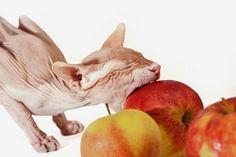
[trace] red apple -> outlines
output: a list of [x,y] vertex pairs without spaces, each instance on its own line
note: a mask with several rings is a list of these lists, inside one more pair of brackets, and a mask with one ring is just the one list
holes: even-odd
[[187,136],[187,141],[186,154],[190,157],[236,157],[236,97],[228,99],[220,101],[209,106],[204,110],[198,114],[191,124]]
[[165,140],[163,145],[164,149],[164,153],[163,157],[172,156],[170,157],[184,156],[184,151],[187,131],[190,123],[195,116],[203,107],[202,101],[196,92],[188,86],[180,82],[171,80],[162,80],[145,85],[139,88],[132,93],[127,99],[124,105],[124,109],[138,109],[146,112],[157,122],[161,129],[163,139]]
[[144,112],[137,110],[130,109],[132,110],[127,110],[111,115],[100,118],[96,120],[87,127],[84,132],[81,141],[81,157],[162,157],[161,152],[162,143],[160,129],[153,119],[149,115]]

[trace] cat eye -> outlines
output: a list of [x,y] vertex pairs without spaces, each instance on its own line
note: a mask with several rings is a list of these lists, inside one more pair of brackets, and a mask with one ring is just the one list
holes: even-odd
[[133,66],[131,65],[126,65],[128,66],[124,67],[124,69],[128,69]]
[[94,60],[90,60],[83,63],[83,65],[88,66],[86,65],[99,64],[99,60],[97,59],[92,59]]

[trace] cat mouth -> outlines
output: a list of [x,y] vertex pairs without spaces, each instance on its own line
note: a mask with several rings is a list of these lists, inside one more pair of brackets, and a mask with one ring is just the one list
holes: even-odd
[[[152,75],[150,76],[150,81],[148,83],[151,83],[156,81],[161,78],[160,77],[161,75],[160,75],[160,71],[159,72],[156,71],[156,72],[152,72],[152,74],[149,75]],[[146,84],[148,84],[146,83]]]
[[128,95],[129,95],[135,90],[138,88],[139,88],[145,85],[145,84],[149,84],[154,82],[158,80],[160,77],[160,71],[159,73],[155,72],[156,73],[152,72],[150,73],[149,74],[149,75],[145,77],[144,76],[136,80],[134,78],[132,85],[130,86],[130,90],[128,91]]
[[156,77],[154,81],[150,81],[153,82],[157,80],[160,79],[160,71],[159,73],[155,73]]

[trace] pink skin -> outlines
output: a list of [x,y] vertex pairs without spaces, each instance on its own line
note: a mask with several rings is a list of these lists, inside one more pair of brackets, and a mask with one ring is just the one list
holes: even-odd
[[120,24],[104,43],[101,49],[92,53],[79,64],[67,64],[62,53],[49,36],[35,23],[23,15],[19,20],[19,28],[13,26],[0,17],[0,102],[28,137],[34,149],[39,152],[49,152],[59,149],[59,144],[57,140],[40,130],[33,119],[32,115],[51,115],[54,121],[63,135],[72,135],[83,131],[83,125],[76,121],[71,121],[67,120],[64,112],[71,109],[89,105],[95,105],[101,103],[107,103],[114,111],[118,111],[122,110],[122,105],[127,96],[136,88],[159,78],[160,69],[160,65],[152,61],[145,59],[142,54],[130,49],[123,47],[125,29],[124,24]]

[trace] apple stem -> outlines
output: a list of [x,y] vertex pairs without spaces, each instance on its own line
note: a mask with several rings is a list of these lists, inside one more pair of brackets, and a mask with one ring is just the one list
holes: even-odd
[[233,109],[231,105],[230,107],[230,105],[226,100],[225,98],[222,98],[222,101],[227,112],[230,113],[235,112],[234,109],[234,107]]
[[108,114],[111,115],[111,113],[109,107],[107,103],[105,103]]

